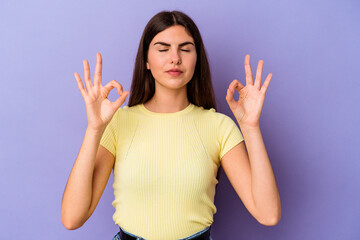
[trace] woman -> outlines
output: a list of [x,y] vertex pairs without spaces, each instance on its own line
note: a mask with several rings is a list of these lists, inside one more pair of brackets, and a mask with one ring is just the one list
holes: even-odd
[[[85,88],[79,75],[75,73],[77,83],[86,105],[88,124],[83,143],[68,180],[63,197],[61,214],[62,222],[67,229],[78,229],[93,213],[106,185],[112,170],[114,171],[114,221],[121,229],[114,239],[210,239],[210,229],[216,209],[214,203],[215,187],[218,181],[216,176],[220,163],[238,195],[251,214],[263,225],[275,225],[280,220],[281,210],[280,199],[275,178],[268,158],[259,127],[259,120],[266,91],[272,77],[270,73],[261,87],[261,79],[263,60],[259,62],[254,84],[250,64],[250,55],[245,56],[246,86],[235,80],[228,87],[226,99],[242,131],[242,135],[231,118],[215,111],[215,102],[208,62],[199,31],[194,22],[186,15],[178,11],[157,13],[148,23],[141,38],[135,65],[130,97],[128,106],[121,107],[129,93],[123,90],[122,85],[114,80],[102,87],[101,83],[102,59],[98,52],[93,84],[91,80],[88,62],[84,59],[84,76]],[[107,97],[112,88],[116,88],[120,96],[115,102],[110,102]],[[235,101],[233,97],[236,89],[239,93],[239,100]]]

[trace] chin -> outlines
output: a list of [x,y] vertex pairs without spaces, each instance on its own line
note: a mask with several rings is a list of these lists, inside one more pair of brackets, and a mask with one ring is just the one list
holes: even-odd
[[177,89],[181,88],[186,87],[186,86],[188,82],[189,81],[184,81],[176,79],[170,79],[164,84],[159,83],[164,87],[173,89]]

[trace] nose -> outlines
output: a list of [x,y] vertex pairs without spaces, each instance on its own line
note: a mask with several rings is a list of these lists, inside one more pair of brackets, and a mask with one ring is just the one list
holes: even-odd
[[170,59],[172,64],[181,64],[181,58],[179,52],[177,50],[173,50],[170,55]]

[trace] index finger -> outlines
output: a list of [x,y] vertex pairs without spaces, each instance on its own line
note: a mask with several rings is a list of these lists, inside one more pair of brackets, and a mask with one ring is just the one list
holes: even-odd
[[102,58],[100,53],[97,53],[97,58],[94,77],[94,86],[96,86],[100,87],[102,78]]
[[248,53],[245,57],[245,61],[244,63],[245,67],[246,79],[246,84],[249,85],[247,84],[253,85],[253,79],[252,72],[250,64],[250,56]]

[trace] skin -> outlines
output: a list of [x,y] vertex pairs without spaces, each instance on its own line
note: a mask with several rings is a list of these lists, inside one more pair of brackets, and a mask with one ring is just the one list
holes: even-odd
[[[147,64],[147,69],[150,70],[155,80],[155,94],[144,106],[150,110],[149,111],[167,113],[180,111],[190,104],[187,98],[187,92],[186,85],[191,79],[194,73],[197,57],[194,41],[190,34],[188,34],[183,26],[172,26],[159,33],[154,37],[149,46]],[[178,76],[171,76],[166,72],[173,68],[177,68],[181,70],[182,74]]]
[[[250,64],[250,55],[246,55],[245,59],[246,81],[245,87],[237,79],[231,82],[227,91],[226,99],[242,131],[246,144],[246,149],[244,141],[240,143],[226,153],[221,160],[221,164],[230,182],[247,209],[261,224],[269,226],[277,224],[281,215],[281,204],[276,182],[260,131],[259,120],[264,101],[266,91],[273,74],[269,74],[261,88],[261,80],[263,61],[259,61],[254,84]],[[102,77],[102,57],[98,52],[93,84],[91,80],[88,60],[83,60],[85,87],[78,73],[74,74],[79,89],[85,103],[88,122],[88,125],[83,142],[69,177],[63,196],[61,210],[61,220],[66,229],[76,229],[82,226],[92,214],[95,209],[106,186],[115,162],[114,156],[106,149],[99,144],[104,131],[117,109],[124,103],[129,92],[124,92],[121,84],[114,80],[103,86],[101,85]],[[195,43],[183,26],[173,26],[156,35],[150,44],[147,62],[147,67],[152,73],[155,79],[155,94],[145,105],[150,111],[168,113],[179,111],[188,106],[189,102],[187,98],[186,85],[191,79],[194,72],[196,61],[196,55],[195,46],[188,44],[182,47],[181,44],[186,42]],[[107,97],[112,88],[116,88],[120,96],[115,102],[110,102]],[[179,76],[171,76],[165,72],[174,67],[179,68],[184,72]],[[235,101],[233,96],[236,90],[239,94],[239,100]],[[158,42],[163,42],[169,45],[154,44]]]
[[[271,72],[266,79],[261,87],[261,83],[263,64],[263,60],[259,61],[256,74],[255,82],[254,83],[250,63],[250,55],[246,55],[244,64],[246,76],[246,86],[242,85],[237,79],[233,80],[230,84],[227,91],[226,100],[238,123],[245,140],[227,152],[221,160],[221,164],[230,182],[247,209],[261,224],[268,226],[276,225],[280,221],[281,215],[281,205],[280,198],[274,174],[266,150],[260,129],[259,122],[266,92],[272,77]],[[236,90],[239,94],[239,100],[235,101],[233,97]]]
[[[70,230],[76,229],[82,226],[92,214],[96,207],[105,188],[114,165],[114,156],[106,149],[99,144],[104,131],[115,112],[124,102],[129,93],[128,91],[123,92],[121,84],[114,80],[103,86],[101,85],[102,77],[102,56],[97,52],[97,60],[94,77],[94,83],[91,82],[89,65],[87,60],[83,60],[84,72],[84,79],[86,90],[78,73],[74,74],[79,89],[85,103],[88,123],[83,142],[71,172],[63,194],[61,209],[61,220],[64,226]],[[120,96],[115,102],[110,102],[107,97],[112,88],[116,88]]]

